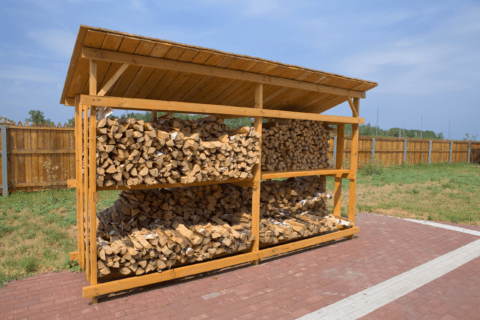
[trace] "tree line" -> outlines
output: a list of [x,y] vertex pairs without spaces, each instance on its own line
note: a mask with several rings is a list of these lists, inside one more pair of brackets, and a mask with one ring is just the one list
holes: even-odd
[[[359,125],[359,135],[365,137],[387,137],[392,138],[399,137],[413,139],[418,138],[434,140],[435,139],[444,139],[444,132],[436,133],[430,130],[415,130],[403,129],[396,127],[386,130],[373,126],[369,123],[363,125]],[[27,121],[42,125],[51,124],[51,120],[46,118],[43,112],[39,110],[32,110],[28,113],[31,117],[24,119]],[[146,121],[152,121],[152,112],[126,112],[120,116],[110,116],[108,117],[114,119],[123,118],[134,118]],[[236,128],[240,126],[253,126],[253,118],[233,118],[231,119],[225,119],[225,124],[231,128]],[[195,115],[180,113],[174,113],[175,117],[185,120],[196,120],[206,116],[202,115]],[[466,133],[462,140],[467,140],[476,141],[479,137],[478,133],[470,135]],[[348,123],[345,127],[345,135],[352,135],[352,125]],[[75,121],[74,117],[68,120],[68,124],[74,125]],[[167,114],[164,112],[158,112],[158,117]],[[266,118],[262,120],[266,123]],[[332,127],[336,127],[334,124]]]

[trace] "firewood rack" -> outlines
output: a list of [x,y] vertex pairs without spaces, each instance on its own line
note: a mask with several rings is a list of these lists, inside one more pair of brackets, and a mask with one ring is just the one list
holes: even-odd
[[[355,208],[358,153],[358,125],[365,122],[359,116],[359,98],[365,98],[365,92],[378,84],[371,82],[349,78],[345,82],[360,81],[354,86],[357,90],[325,85],[278,76],[236,70],[215,66],[181,62],[169,59],[167,53],[159,54],[165,44],[172,50],[172,46],[187,48],[183,51],[213,52],[212,55],[225,53],[204,48],[188,46],[101,29],[81,26],[73,54],[62,97],[61,103],[75,107],[75,138],[76,180],[69,180],[69,187],[76,188],[77,207],[78,251],[70,253],[70,259],[78,261],[90,285],[83,288],[83,298],[92,298],[92,303],[98,303],[98,296],[245,263],[258,264],[260,259],[316,245],[325,242],[346,237],[350,239],[361,230],[355,224]],[[262,132],[262,119],[297,119],[319,121],[337,125],[336,156],[334,167],[315,170],[276,172],[261,172],[261,163],[253,167],[253,179],[233,179],[222,181],[205,181],[186,184],[182,183],[149,185],[97,187],[96,180],[96,116],[99,107],[127,110],[152,111],[154,121],[159,111],[212,115],[222,118],[243,117],[254,118],[254,126],[257,132]],[[252,229],[255,239],[250,251],[232,256],[223,257],[152,273],[99,283],[97,276],[96,204],[99,200],[99,192],[106,190],[115,190],[165,188],[196,186],[221,183],[234,183],[252,188]],[[338,231],[260,249],[259,235],[260,215],[260,185],[262,179],[297,177],[312,175],[330,176],[335,178],[333,215],[341,216],[341,197],[342,179],[349,179],[348,219],[354,223],[349,229],[339,225]],[[137,80],[141,83],[142,72],[150,71],[150,78],[143,79],[144,87],[157,69],[173,73],[200,75],[219,84],[218,79],[236,81],[239,86],[249,86],[251,90],[247,90],[242,93],[245,103],[253,102],[253,107],[233,106],[231,101],[223,105],[206,103],[128,97],[119,88],[126,81],[131,81],[125,92],[135,86]],[[317,114],[326,105],[320,103],[317,107],[301,112],[284,109],[263,108],[273,88],[280,91],[276,98],[288,100],[288,90],[296,90],[305,94],[315,93],[324,98],[329,108],[347,100],[352,112],[352,117]],[[352,137],[349,169],[344,168],[345,124],[352,124]],[[137,42],[136,49],[132,53],[119,52],[126,41]],[[139,53],[142,42],[153,47],[149,56]],[[122,39],[116,50],[108,47],[118,38]],[[227,54],[236,59],[254,59],[249,57]],[[277,64],[284,68],[291,68],[298,71],[299,67]],[[267,61],[255,58],[259,64]],[[303,73],[313,73],[308,68]],[[324,78],[326,73],[317,72]]]

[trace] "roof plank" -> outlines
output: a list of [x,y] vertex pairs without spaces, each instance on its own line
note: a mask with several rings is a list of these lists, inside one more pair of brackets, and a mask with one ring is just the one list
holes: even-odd
[[257,74],[234,70],[224,69],[211,66],[199,65],[176,61],[135,55],[98,49],[88,48],[84,47],[82,50],[82,58],[111,61],[126,63],[138,66],[147,66],[178,71],[195,73],[220,77],[237,79],[239,80],[267,84],[285,86],[306,90],[329,93],[360,98],[365,98],[365,93],[359,91],[342,89],[342,88],[303,82],[277,77]]

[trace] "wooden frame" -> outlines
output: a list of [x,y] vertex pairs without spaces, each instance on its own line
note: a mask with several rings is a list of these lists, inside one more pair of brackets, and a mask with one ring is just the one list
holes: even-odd
[[[258,264],[260,259],[271,256],[315,245],[324,242],[345,237],[352,239],[354,234],[359,233],[359,228],[354,226],[348,229],[341,228],[337,231],[267,248],[260,248],[259,236],[260,214],[260,189],[261,179],[283,178],[313,175],[335,176],[334,205],[334,214],[340,216],[342,178],[350,179],[350,191],[348,215],[350,220],[355,221],[355,196],[358,150],[358,124],[364,123],[364,119],[359,118],[359,95],[353,95],[353,103],[349,95],[348,100],[354,117],[343,117],[297,112],[263,109],[263,85],[260,80],[255,89],[254,108],[245,108],[217,105],[100,96],[107,93],[126,68],[125,64],[97,94],[97,60],[90,59],[89,95],[78,95],[75,99],[75,126],[76,180],[69,182],[69,186],[76,187],[77,205],[78,251],[70,254],[71,260],[78,260],[81,268],[86,271],[86,276],[91,286],[83,287],[83,297],[92,299],[92,303],[97,303],[99,295],[110,293],[186,276],[247,262]],[[135,186],[129,189],[163,188],[224,183],[235,183],[252,188],[252,231],[256,237],[249,252],[178,267],[167,271],[121,279],[99,284],[97,277],[96,206],[99,197],[98,191],[117,189],[123,191],[126,187],[96,187],[96,164],[96,107],[111,107],[115,109],[145,110],[152,111],[155,119],[157,111],[188,112],[194,113],[252,117],[255,119],[254,126],[257,132],[262,132],[262,118],[304,119],[322,121],[337,125],[337,155],[335,168],[299,171],[275,172],[261,172],[261,163],[253,167],[253,179],[232,179],[224,181],[205,181],[188,184],[165,184]],[[343,168],[344,124],[352,124],[352,137],[351,168],[347,169]],[[84,56],[90,58],[106,58],[101,54],[92,50],[83,50]]]

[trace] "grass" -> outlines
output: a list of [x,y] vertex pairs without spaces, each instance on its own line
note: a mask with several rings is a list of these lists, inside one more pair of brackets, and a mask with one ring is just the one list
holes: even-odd
[[[74,262],[68,260],[68,253],[77,250],[76,207],[75,190],[57,190],[55,196],[57,200],[54,204],[51,192],[47,191],[39,192],[15,192],[7,197],[0,197],[0,286],[11,280],[44,272],[66,270],[79,270],[78,265]],[[97,206],[101,209],[111,205],[118,198],[118,190],[100,193],[100,200]]]
[[[402,217],[476,225],[480,225],[480,174],[479,166],[475,164],[459,163],[450,164],[443,163],[426,164],[422,163],[418,165],[403,165],[386,168],[371,168],[375,165],[364,166],[358,171],[357,190],[357,212],[372,212]],[[345,179],[342,188],[342,214],[347,214],[349,183]],[[330,177],[327,181],[327,189],[333,193],[334,183]],[[333,208],[333,200],[329,200],[329,207]]]
[[[358,171],[357,190],[357,212],[372,212],[397,216],[476,225],[480,225],[480,170],[478,166],[464,163],[448,164],[436,164],[404,165],[385,168],[379,164],[365,165]],[[68,253],[77,250],[76,208],[75,190],[56,190],[57,202],[53,203],[51,192],[15,192],[8,197],[0,197],[0,286],[10,280],[50,271],[69,270],[79,270],[77,263],[68,259]],[[119,191],[101,192],[97,210],[110,206],[118,197]],[[349,182],[345,179],[342,188],[342,215],[347,216]],[[334,186],[334,178],[327,178],[327,190],[333,194]],[[333,209],[333,198],[329,202],[329,207]]]

